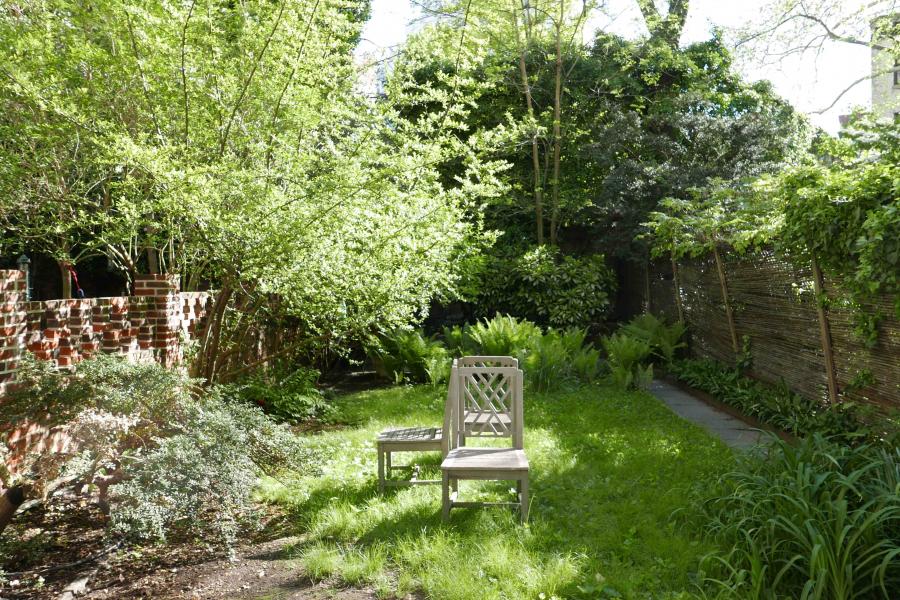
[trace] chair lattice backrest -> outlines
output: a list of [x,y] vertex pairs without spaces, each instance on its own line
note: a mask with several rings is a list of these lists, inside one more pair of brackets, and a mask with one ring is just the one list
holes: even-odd
[[470,367],[454,366],[451,372],[450,392],[453,406],[451,418],[451,443],[454,447],[464,444],[467,437],[512,438],[512,447],[519,449],[523,448],[523,372],[515,367]]

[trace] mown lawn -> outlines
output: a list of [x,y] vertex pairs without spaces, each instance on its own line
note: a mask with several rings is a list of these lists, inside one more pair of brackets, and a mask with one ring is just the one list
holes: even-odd
[[[440,486],[417,486],[377,495],[374,437],[384,427],[440,423],[445,391],[426,386],[372,390],[339,398],[339,414],[348,427],[311,436],[310,442],[323,453],[320,474],[285,483],[264,482],[261,497],[287,509],[305,540],[293,549],[310,576],[374,587],[384,597],[419,591],[434,599],[553,598],[693,598],[693,577],[699,558],[711,548],[673,519],[673,512],[690,504],[692,486],[701,485],[732,464],[732,451],[700,429],[679,419],[650,395],[642,392],[625,393],[601,386],[550,394],[526,393],[526,448],[531,464],[532,507],[528,525],[519,525],[513,512],[505,508],[454,509],[450,525],[440,522]],[[461,482],[462,496],[496,496],[508,493],[504,483]],[[438,477],[439,455],[419,454],[417,462],[427,466],[425,477]]]

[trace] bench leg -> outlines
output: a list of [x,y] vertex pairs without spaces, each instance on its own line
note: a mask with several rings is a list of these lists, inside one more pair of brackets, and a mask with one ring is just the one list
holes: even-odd
[[383,494],[385,486],[384,451],[380,444],[377,448],[378,466],[378,489],[379,493]]
[[519,480],[519,486],[520,514],[521,522],[523,523],[527,522],[529,509],[529,483],[527,475],[525,479]]
[[450,497],[450,480],[448,472],[443,472],[442,477],[442,522],[449,522],[451,506]]
[[457,493],[458,493],[458,479],[454,478],[453,477],[450,481],[451,487],[452,492]]
[[389,449],[386,453],[386,473],[387,477],[392,477],[392,454]]

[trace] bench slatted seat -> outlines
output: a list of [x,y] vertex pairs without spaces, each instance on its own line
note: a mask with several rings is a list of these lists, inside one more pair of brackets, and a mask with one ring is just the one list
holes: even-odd
[[405,441],[428,441],[439,440],[441,435],[441,429],[424,427],[416,427],[412,428],[389,430],[383,432],[378,436],[378,440],[388,442],[396,441],[400,442]]
[[[392,465],[392,453],[397,452],[441,452],[444,457],[449,450],[449,440],[443,433],[450,430],[446,427],[415,427],[384,430],[377,436],[376,441],[378,460],[378,483],[379,491],[384,492],[386,486],[401,486],[423,484],[439,484],[441,480],[426,480],[418,479],[418,465]],[[508,418],[502,415],[497,418],[508,422],[498,428],[493,425],[492,412],[479,410],[465,417],[467,424],[465,429],[473,435],[483,437],[488,435],[488,430],[504,431],[509,430]],[[470,367],[517,367],[518,361],[514,358],[506,356],[468,356],[453,360],[453,366],[464,365]],[[410,479],[398,480],[391,479],[392,472],[396,470],[410,470],[412,475]],[[445,422],[449,420],[452,404],[449,392],[445,406]]]

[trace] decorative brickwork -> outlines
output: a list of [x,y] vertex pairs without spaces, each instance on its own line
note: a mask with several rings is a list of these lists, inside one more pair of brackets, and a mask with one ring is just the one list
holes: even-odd
[[198,334],[211,302],[211,295],[206,292],[180,293],[177,275],[138,275],[135,282],[135,295],[130,297],[98,298],[25,302],[25,273],[15,270],[0,270],[0,398],[12,381],[17,363],[26,350],[41,360],[54,361],[59,367],[68,367],[99,352],[122,355],[134,360],[155,360],[167,366],[177,363],[182,355],[182,343]]
[[[212,301],[212,295],[206,292],[179,293],[178,275],[138,275],[135,282],[135,295],[130,297],[96,298],[27,302],[25,273],[17,270],[0,270],[0,400],[15,383],[15,371],[23,355],[28,352],[39,359],[53,362],[63,369],[100,352],[121,355],[135,361],[154,360],[170,368],[182,358],[184,342],[193,339],[201,330]],[[23,452],[66,449],[68,442],[62,431],[49,430],[39,424],[27,423],[18,425],[13,431],[3,431],[10,454],[7,458],[7,468],[13,470]]]

